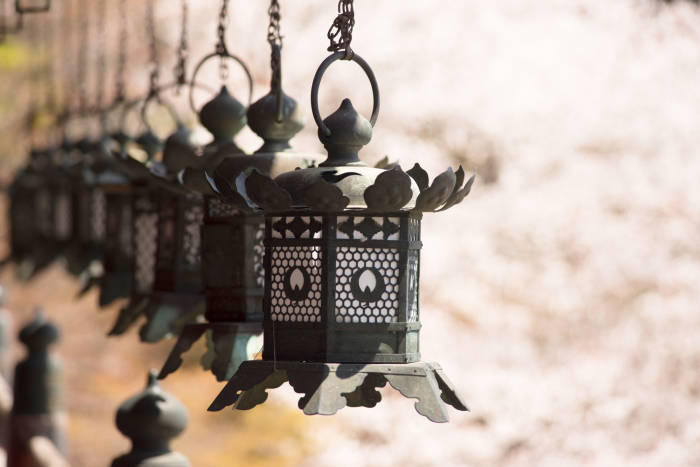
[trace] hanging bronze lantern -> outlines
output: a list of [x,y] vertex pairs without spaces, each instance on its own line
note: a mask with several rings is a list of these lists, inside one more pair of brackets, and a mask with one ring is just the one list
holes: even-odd
[[104,195],[106,212],[105,233],[102,256],[103,275],[100,279],[100,290],[99,305],[103,307],[108,305],[117,299],[128,297],[131,291],[132,263],[133,259],[132,236],[132,202],[131,181],[127,174],[114,167],[110,168],[101,172],[97,177],[97,184]]
[[[45,180],[44,173],[50,163],[48,152],[37,149],[33,149],[26,165],[18,171],[9,188],[9,213],[10,235],[10,259],[20,265],[31,257],[42,235],[41,225],[37,223],[39,219],[37,212],[39,193],[44,187]],[[50,211],[50,202],[46,202],[45,207]],[[33,264],[28,267],[33,270]],[[51,216],[46,211],[46,216]]]
[[273,179],[256,172],[236,179],[236,191],[245,206],[265,213],[265,255],[264,348],[262,361],[245,361],[209,409],[218,410],[234,403],[237,409],[249,409],[265,401],[267,390],[288,381],[297,392],[305,394],[298,403],[306,414],[332,414],[346,406],[375,406],[382,396],[375,389],[388,383],[406,396],[417,398],[416,411],[436,422],[448,421],[445,402],[460,410],[468,410],[439,365],[420,361],[418,292],[421,213],[442,210],[460,202],[469,193],[474,177],[464,184],[464,170],[445,171],[430,184],[427,173],[417,165],[406,174],[398,167],[388,170],[366,167],[358,157],[358,151],[369,142],[379,109],[379,92],[372,70],[362,58],[354,54],[350,58],[364,69],[372,85],[375,105],[369,122],[357,113],[347,98],[331,116],[321,121],[317,102],[319,82],[329,64],[347,56],[338,51],[322,62],[312,85],[312,111],[329,158],[317,167],[287,172]]
[[[234,147],[225,147],[200,169],[187,169],[183,175],[183,183],[205,196],[205,214],[202,229],[202,269],[206,299],[205,323],[190,324],[185,327],[159,376],[163,378],[180,366],[182,353],[188,350],[197,339],[206,334],[209,353],[206,365],[220,381],[229,379],[241,363],[259,351],[261,342],[258,336],[262,330],[262,306],[264,279],[263,258],[264,219],[262,215],[249,209],[239,209],[228,203],[224,192],[219,191],[219,186],[227,186],[242,172],[255,168],[273,177],[296,167],[314,165],[320,156],[293,152],[289,140],[303,128],[305,120],[294,99],[284,94],[281,87],[280,38],[278,30],[272,41],[272,83],[270,92],[248,107],[247,121],[250,128],[264,140],[262,146],[252,155],[238,154]],[[242,116],[235,118],[238,107],[230,106],[230,122],[245,121]],[[222,120],[206,114],[208,110],[206,105],[201,114],[201,122]],[[272,24],[270,30],[277,30]]]

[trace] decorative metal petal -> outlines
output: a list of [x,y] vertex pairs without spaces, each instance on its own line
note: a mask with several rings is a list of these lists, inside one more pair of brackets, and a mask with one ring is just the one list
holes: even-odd
[[183,362],[182,358],[182,354],[188,351],[191,347],[202,335],[206,331],[207,325],[205,324],[191,324],[184,327],[173,349],[168,357],[159,374],[157,379],[163,379],[180,367]]
[[470,192],[473,184],[475,180],[476,174],[474,173],[467,182],[463,188],[454,192],[443,207],[438,211],[443,211],[457,204],[461,203],[464,199]]
[[417,163],[410,169],[406,173],[412,177],[417,184],[421,192],[427,189],[429,184],[429,177],[426,171]]
[[225,178],[215,172],[214,177],[210,176],[208,172],[204,171],[205,178],[210,189],[215,193],[219,195],[220,199],[226,203],[231,204],[240,210],[246,212],[251,212],[252,208],[256,207],[246,196],[241,194],[238,190],[233,188]]
[[337,187],[329,183],[322,179],[318,180],[306,188],[301,195],[301,200],[313,209],[323,211],[342,211],[349,203],[349,198],[343,195],[341,190]]
[[398,162],[389,160],[388,156],[384,156],[381,160],[377,162],[374,166],[376,168],[387,170],[389,170],[393,169],[398,166]]
[[395,211],[400,209],[410,201],[413,195],[411,187],[411,178],[404,172],[398,166],[379,175],[376,179],[373,185],[369,186],[364,193],[364,198],[369,210],[384,211]]
[[416,201],[416,209],[422,211],[434,211],[441,207],[447,200],[454,189],[456,180],[455,172],[450,168],[436,177],[430,187],[420,193]]
[[216,193],[209,184],[205,170],[201,168],[196,168],[188,167],[178,173],[178,179],[181,184],[191,190],[207,195],[212,195]]
[[249,199],[266,211],[283,211],[289,209],[292,203],[291,195],[270,178],[261,174],[256,169],[247,178],[245,184],[247,194]]

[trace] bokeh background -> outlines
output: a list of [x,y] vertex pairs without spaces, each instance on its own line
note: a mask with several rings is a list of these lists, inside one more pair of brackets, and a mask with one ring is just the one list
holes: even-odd
[[[203,348],[193,347],[183,368],[162,383],[188,406],[191,424],[174,445],[197,466],[425,466],[700,465],[700,12],[694,3],[645,0],[449,0],[437,1],[357,0],[353,48],[373,66],[382,90],[382,111],[371,142],[361,153],[368,163],[386,156],[407,168],[418,161],[432,173],[459,164],[479,174],[471,196],[457,209],[424,217],[421,284],[422,356],[441,363],[471,407],[472,413],[452,412],[450,424],[434,425],[413,411],[413,402],[389,390],[375,409],[345,409],[333,417],[306,417],[296,409],[296,395],[288,388],[272,392],[269,402],[249,412],[205,412],[222,385],[197,365]],[[144,386],[147,369],[161,366],[174,341],[143,345],[134,331],[120,338],[106,338],[119,306],[99,311],[95,293],[76,301],[79,285],[56,264],[27,285],[16,282],[12,266],[1,270],[0,279],[11,295],[8,304],[19,326],[39,304],[64,333],[57,352],[64,358],[71,466],[99,466],[129,448],[112,421],[118,404]],[[65,90],[75,66],[77,25],[86,14],[96,38],[94,1],[90,11],[73,10],[75,28],[67,31],[60,14],[27,18],[25,32],[0,44],[0,170],[5,183],[26,156],[32,127],[39,142],[52,117],[34,108],[43,101],[46,64],[53,66],[58,101],[71,101]],[[336,14],[336,2],[325,0],[282,0],[284,89],[305,107],[310,121],[294,142],[297,150],[320,151],[308,104],[312,73],[327,54],[326,32]],[[228,46],[249,64],[255,79],[254,100],[268,91],[270,54],[266,42],[267,2],[232,1]],[[360,70],[341,62],[326,75],[321,97],[323,113],[333,111],[343,97],[351,97],[360,111],[369,113],[371,92]],[[129,1],[129,97],[146,93],[149,69],[144,0]],[[214,47],[218,1],[190,0],[190,66]],[[179,1],[157,2],[157,26],[163,81],[171,76],[179,30]],[[115,1],[108,1],[108,95],[113,85],[118,18]],[[49,27],[61,38],[47,50],[27,33]],[[95,88],[96,41],[85,44],[90,55],[89,88]],[[247,129],[238,140],[245,149],[254,150],[260,141]],[[231,88],[244,100],[244,80],[232,67]],[[188,120],[196,122],[182,97],[172,96]],[[218,87],[215,66],[202,78]]]

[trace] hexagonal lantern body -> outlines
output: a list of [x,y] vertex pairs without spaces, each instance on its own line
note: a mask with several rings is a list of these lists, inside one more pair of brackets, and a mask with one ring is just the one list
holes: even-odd
[[420,213],[411,212],[375,213],[356,213],[292,212],[266,216],[265,251],[266,288],[265,293],[265,342],[263,358],[296,361],[337,362],[407,363],[420,360],[418,337],[420,326],[418,310],[418,285],[420,241]]
[[[9,188],[9,210],[10,242],[10,257],[18,263],[29,257],[36,247],[42,235],[40,219],[38,212],[39,203],[38,198],[41,190],[46,190],[42,173],[48,163],[48,156],[44,153],[36,150],[31,153],[29,163],[18,172]],[[43,213],[48,218],[41,221],[50,220],[50,203],[47,196],[43,205],[47,211]]]
[[132,191],[129,178],[122,173],[111,170],[102,173],[98,178],[100,188],[104,194],[106,210],[105,239],[103,247],[103,265],[104,271],[100,285],[100,306],[105,306],[120,298],[128,297],[131,292],[131,279],[133,271],[132,220]]

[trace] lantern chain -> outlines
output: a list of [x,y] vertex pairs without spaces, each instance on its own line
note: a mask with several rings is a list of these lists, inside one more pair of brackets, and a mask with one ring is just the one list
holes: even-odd
[[97,111],[100,111],[104,105],[106,74],[106,69],[107,65],[106,60],[107,53],[106,48],[106,0],[98,0],[97,25],[97,45],[98,51],[96,77],[96,90],[95,107]]
[[271,87],[274,92],[279,92],[281,89],[281,56],[282,38],[280,24],[281,15],[280,14],[280,6],[278,0],[271,0],[270,6],[268,10],[269,20],[267,40],[271,48],[271,64],[272,78]]
[[152,68],[150,76],[150,81],[149,96],[157,93],[160,75],[158,50],[156,34],[155,17],[155,0],[149,0],[147,4],[147,29],[149,36],[150,58]]
[[222,4],[220,12],[217,31],[218,37],[218,42],[216,47],[216,51],[221,57],[219,71],[221,81],[225,81],[228,79],[229,71],[228,65],[224,57],[224,56],[228,55],[228,49],[226,45],[225,35],[226,33],[226,28],[228,21],[228,0],[222,0]]
[[119,12],[118,10],[120,24],[118,53],[117,58],[117,65],[115,85],[115,102],[120,103],[125,100],[125,87],[126,65],[128,41],[128,33],[127,29],[128,25],[127,20],[127,11],[126,0],[119,0]]
[[338,5],[338,15],[329,29],[327,34],[330,44],[327,50],[333,52],[345,51],[344,60],[351,60],[354,54],[351,45],[353,29],[355,24],[353,0],[339,0]]
[[175,78],[178,85],[178,89],[187,82],[186,67],[189,55],[188,32],[188,5],[187,0],[181,0],[181,35],[179,45],[177,52],[177,61],[175,69]]
[[87,111],[88,105],[87,74],[88,49],[89,39],[89,11],[88,6],[89,2],[86,0],[81,0],[79,4],[79,9],[81,16],[80,34],[79,34],[77,47],[79,51],[78,56],[77,79],[78,77],[78,113],[83,114]]

